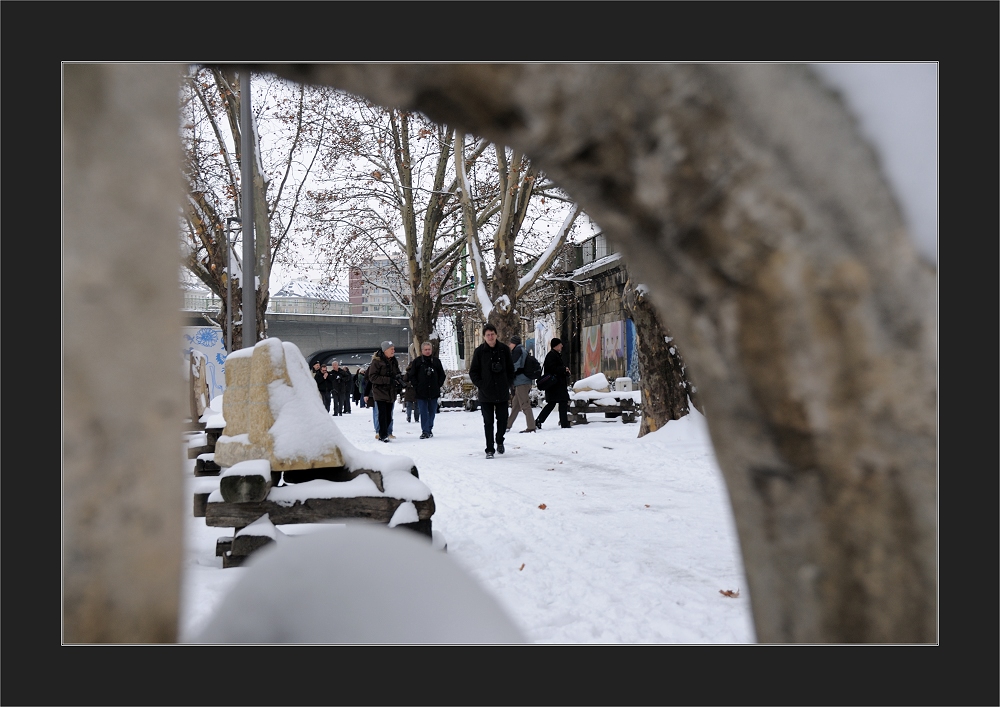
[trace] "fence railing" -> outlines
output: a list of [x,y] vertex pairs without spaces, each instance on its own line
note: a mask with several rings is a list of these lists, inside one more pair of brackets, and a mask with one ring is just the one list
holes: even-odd
[[[267,312],[278,314],[316,314],[347,315],[360,313],[361,306],[343,302],[334,302],[310,299],[288,298],[271,298],[268,304]],[[188,311],[215,312],[221,308],[221,299],[213,295],[206,296],[185,293],[183,309]],[[392,316],[394,311],[385,315]],[[236,307],[240,304],[233,302]]]

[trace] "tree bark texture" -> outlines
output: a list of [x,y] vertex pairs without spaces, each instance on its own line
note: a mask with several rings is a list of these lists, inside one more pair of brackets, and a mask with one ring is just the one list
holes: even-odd
[[432,118],[524,152],[536,166],[567,191],[618,247],[636,281],[647,285],[658,313],[667,314],[706,406],[712,438],[732,501],[746,567],[758,639],[762,642],[932,642],[936,640],[936,354],[935,271],[918,258],[876,159],[839,97],[823,87],[807,67],[794,65],[292,64],[258,66],[292,79],[336,86],[388,105],[418,110]]
[[627,315],[635,323],[637,355],[639,364],[642,416],[638,437],[658,430],[668,422],[689,414],[689,396],[694,403],[698,394],[686,374],[686,368],[678,347],[667,327],[663,325],[652,304],[630,279],[625,285],[623,299]]
[[182,71],[179,65],[67,64],[63,67],[64,111],[63,343],[65,348],[63,402],[63,640],[67,643],[172,643],[177,637],[184,517],[183,454],[178,444],[185,404],[178,363],[181,300],[177,277],[177,216],[184,197],[177,175],[182,167],[177,137],[177,99]]

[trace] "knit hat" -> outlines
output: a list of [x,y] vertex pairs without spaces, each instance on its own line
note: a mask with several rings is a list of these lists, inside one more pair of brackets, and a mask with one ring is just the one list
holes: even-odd
[[381,343],[381,351],[385,351],[394,346],[392,342],[390,341],[384,341],[382,342]]
[[522,342],[521,337],[517,336],[518,335],[514,335],[509,338],[510,343],[512,343],[516,345],[520,345]]
[[562,343],[562,341],[558,338],[553,338],[550,343],[550,348],[554,348]]

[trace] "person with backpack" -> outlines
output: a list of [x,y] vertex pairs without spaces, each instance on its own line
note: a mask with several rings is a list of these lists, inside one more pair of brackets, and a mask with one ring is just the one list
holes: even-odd
[[513,384],[514,390],[511,403],[511,413],[506,426],[506,431],[510,431],[519,412],[523,412],[527,423],[526,428],[520,433],[532,433],[536,431],[535,423],[529,395],[534,380],[541,375],[541,367],[535,358],[526,351],[519,336],[515,335],[510,337],[508,345],[511,350],[511,356],[514,363],[515,375]]
[[570,374],[570,370],[565,364],[561,356],[563,344],[559,338],[553,338],[550,343],[550,350],[546,356],[543,365],[544,374],[553,376],[553,382],[545,388],[546,403],[536,421],[536,429],[542,429],[542,424],[557,404],[561,428],[571,427],[568,417],[569,401],[568,382]]

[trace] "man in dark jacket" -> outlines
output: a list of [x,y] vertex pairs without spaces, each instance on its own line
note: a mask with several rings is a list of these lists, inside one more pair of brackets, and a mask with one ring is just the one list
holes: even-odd
[[329,372],[331,384],[333,408],[333,415],[338,416],[350,411],[348,402],[345,409],[344,399],[347,388],[347,379],[349,375],[345,369],[340,368],[338,360],[334,359],[331,363]]
[[413,382],[415,389],[418,417],[422,430],[421,439],[426,439],[433,436],[432,430],[441,388],[445,381],[446,377],[443,367],[438,357],[433,356],[433,345],[429,342],[424,342],[421,346],[421,355],[411,361],[406,374],[407,380]]
[[331,403],[333,387],[333,381],[325,364],[319,364],[319,367],[314,374],[314,380],[315,380],[325,408],[329,412],[331,407]]
[[397,394],[397,388],[401,375],[398,361],[395,357],[395,348],[391,341],[383,341],[380,349],[374,356],[368,371],[368,377],[372,385],[372,395],[378,410],[379,438],[382,442],[389,443],[389,430],[392,422],[393,404]]
[[552,338],[550,345],[550,349],[543,363],[543,375],[552,374],[557,378],[548,388],[545,393],[546,403],[536,420],[536,429],[542,429],[542,424],[556,405],[560,406],[559,411],[560,426],[564,428],[571,427],[568,418],[569,397],[568,388],[568,382],[570,371],[566,366],[561,356],[563,344],[559,338]]
[[[496,328],[491,323],[483,326],[484,343],[477,347],[472,358],[469,373],[471,379],[478,389],[478,399],[482,409],[486,442],[486,459],[492,459],[495,451],[504,455],[505,449],[503,444],[508,418],[508,403],[511,388],[515,375],[509,347],[498,342]],[[494,449],[494,415],[497,425]]]

